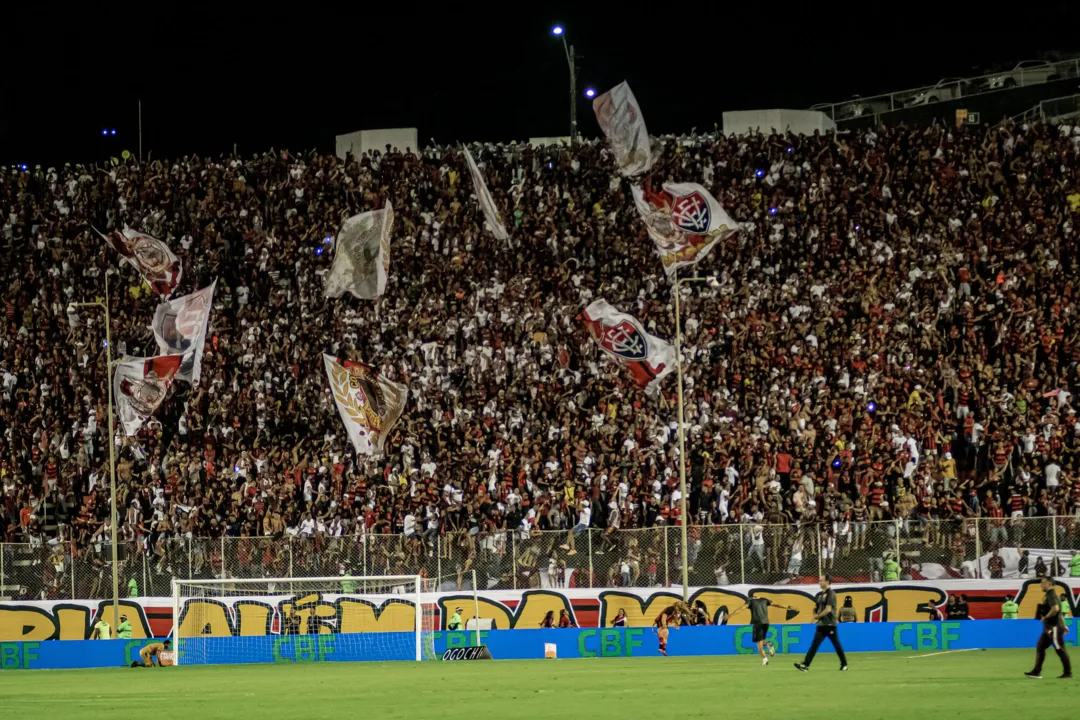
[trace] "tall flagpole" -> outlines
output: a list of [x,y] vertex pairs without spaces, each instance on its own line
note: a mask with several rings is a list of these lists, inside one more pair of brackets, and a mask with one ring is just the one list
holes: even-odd
[[683,602],[688,602],[689,596],[687,541],[686,474],[684,403],[682,362],[681,355],[681,339],[680,282],[678,276],[678,268],[675,269],[673,289],[674,297],[676,366],[677,382],[678,420],[680,511],[680,537]]
[[112,575],[112,602],[114,631],[119,625],[119,585],[117,537],[116,474],[114,431],[115,421],[114,417],[112,372],[114,365],[112,357],[111,328],[111,319],[109,307],[109,294],[108,271],[105,272],[105,299],[101,301],[70,303],[68,307],[85,307],[96,306],[103,309],[105,318],[105,343],[107,367],[106,377],[108,408],[108,436],[110,476],[110,532]]

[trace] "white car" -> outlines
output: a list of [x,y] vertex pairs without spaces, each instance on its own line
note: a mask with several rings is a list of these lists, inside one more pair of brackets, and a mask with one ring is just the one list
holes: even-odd
[[960,78],[944,78],[933,86],[922,90],[904,100],[903,105],[907,107],[930,104],[959,98],[969,93],[970,81]]
[[1056,64],[1038,60],[1026,60],[1018,63],[1013,69],[987,78],[987,89],[997,89],[1011,87],[1019,85],[1028,85],[1049,82],[1061,79],[1060,71]]

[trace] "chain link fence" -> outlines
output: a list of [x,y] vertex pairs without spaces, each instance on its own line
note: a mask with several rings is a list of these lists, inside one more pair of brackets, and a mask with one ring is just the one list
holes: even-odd
[[[513,530],[404,536],[373,534],[342,537],[158,538],[154,543],[128,542],[118,546],[118,576],[121,597],[171,595],[171,578],[308,578],[340,575],[422,575],[429,590],[470,590],[474,570],[479,590],[681,586],[683,566],[681,528],[669,526],[634,530],[585,529],[549,532]],[[1073,552],[1080,552],[1080,517],[973,518],[937,521],[915,519],[773,525],[688,526],[686,575],[690,586],[815,583],[821,573],[830,573],[837,582],[876,582],[896,580],[1064,575]],[[112,597],[112,548],[103,542],[76,549],[72,543],[0,544],[0,600],[106,599]]]

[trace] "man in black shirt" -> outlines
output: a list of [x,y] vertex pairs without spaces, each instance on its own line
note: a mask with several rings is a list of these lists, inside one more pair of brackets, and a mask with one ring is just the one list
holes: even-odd
[[732,611],[732,615],[745,607],[749,607],[751,612],[752,639],[758,648],[758,652],[762,659],[762,666],[768,665],[769,657],[775,655],[775,649],[772,643],[766,639],[769,628],[768,608],[772,606],[785,610],[790,610],[789,606],[781,605],[763,597],[751,597],[741,606]]
[[795,663],[795,667],[802,672],[808,671],[820,645],[826,638],[830,638],[841,663],[840,671],[846,671],[848,667],[845,655],[837,633],[837,605],[836,594],[831,588],[831,578],[828,574],[820,579],[821,592],[815,596],[815,609],[814,618],[817,623],[814,639],[803,663]]
[[1061,605],[1051,577],[1044,576],[1041,581],[1041,588],[1045,594],[1041,607],[1042,613],[1043,631],[1040,635],[1037,645],[1036,663],[1033,670],[1024,674],[1030,678],[1041,679],[1041,672],[1047,649],[1053,646],[1063,666],[1063,672],[1059,679],[1072,678],[1070,657],[1065,649],[1066,628],[1061,611]]

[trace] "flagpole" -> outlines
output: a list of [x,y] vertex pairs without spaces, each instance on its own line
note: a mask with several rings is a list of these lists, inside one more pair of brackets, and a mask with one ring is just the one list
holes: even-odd
[[689,602],[688,555],[687,528],[689,520],[687,512],[685,433],[685,425],[681,339],[680,287],[683,283],[702,282],[714,282],[714,278],[700,277],[679,278],[676,266],[673,284],[675,327],[675,352],[676,356],[678,428],[680,500],[680,540],[683,601]]
[[112,357],[111,328],[111,320],[109,306],[109,294],[108,271],[105,272],[105,301],[70,303],[70,307],[84,307],[97,306],[104,310],[105,322],[107,374],[106,380],[108,405],[108,433],[110,480],[110,532],[112,575],[112,591],[113,627],[115,631],[119,624],[119,581],[118,568],[116,486],[116,473],[114,431],[114,415],[112,385],[112,371],[114,364]]
[[677,267],[674,276],[673,290],[674,296],[676,373],[677,379],[679,464],[680,510],[680,534],[682,589],[683,602],[688,602],[689,596],[687,541],[686,487],[685,466],[686,462],[685,451],[685,436],[683,378],[681,352],[680,282]]

